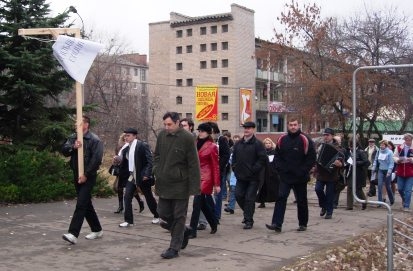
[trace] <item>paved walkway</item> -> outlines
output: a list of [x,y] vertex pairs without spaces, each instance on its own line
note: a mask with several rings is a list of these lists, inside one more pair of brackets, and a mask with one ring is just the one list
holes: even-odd
[[[122,229],[118,225],[124,216],[112,213],[117,207],[117,198],[93,199],[104,230],[104,238],[96,240],[87,240],[83,238],[89,231],[86,222],[83,228],[77,244],[71,246],[60,237],[67,231],[69,221],[74,209],[75,201],[67,201],[43,204],[0,206],[0,270],[126,270],[235,270],[239,271],[248,270],[276,270],[320,249],[386,225],[387,209],[370,206],[363,212],[357,203],[353,211],[346,211],[344,204],[346,194],[342,193],[341,204],[330,221],[319,217],[319,209],[313,187],[309,186],[310,219],[307,232],[296,232],[297,222],[296,208],[291,199],[288,204],[283,231],[280,235],[266,229],[265,224],[270,222],[274,204],[269,204],[263,209],[256,209],[254,229],[243,231],[241,222],[242,218],[239,208],[234,215],[224,213],[216,235],[210,235],[208,231],[199,231],[196,239],[190,240],[188,247],[180,252],[180,257],[170,260],[161,259],[160,253],[169,246],[170,234],[158,226],[151,224],[151,215],[147,207],[141,215],[135,210],[135,227]],[[400,212],[400,201],[397,197],[394,212],[395,217],[402,218],[407,214]]]

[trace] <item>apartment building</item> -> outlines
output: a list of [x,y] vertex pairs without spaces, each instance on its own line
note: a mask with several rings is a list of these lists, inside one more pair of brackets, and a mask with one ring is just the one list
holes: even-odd
[[[195,118],[195,92],[196,86],[213,85],[218,87],[218,118],[217,122],[221,130],[228,130],[235,134],[242,131],[240,124],[240,89],[250,89],[254,94],[256,71],[254,17],[254,11],[236,4],[232,4],[230,13],[226,13],[194,17],[171,12],[169,21],[154,22],[149,24],[149,57],[150,67],[148,77],[148,97],[160,100],[159,114],[156,118],[161,119],[162,114],[167,111],[176,111],[183,117],[191,117],[197,122]],[[255,112],[252,112],[252,119],[255,120]]]

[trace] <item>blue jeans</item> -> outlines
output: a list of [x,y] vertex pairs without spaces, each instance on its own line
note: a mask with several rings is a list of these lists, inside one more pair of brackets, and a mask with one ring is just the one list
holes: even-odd
[[278,198],[276,202],[272,218],[272,224],[274,224],[281,228],[283,223],[286,209],[286,205],[288,197],[292,188],[295,193],[297,204],[297,217],[298,215],[299,226],[307,226],[308,222],[308,211],[307,188],[307,183],[292,184],[288,184],[282,181],[281,180],[279,187],[279,191]]
[[383,185],[384,184],[386,188],[387,193],[389,198],[390,204],[393,204],[394,202],[394,198],[393,193],[391,187],[391,175],[389,176],[387,176],[387,170],[378,170],[378,199],[379,201],[383,201],[382,191]]
[[[217,219],[220,220],[221,216],[222,208],[222,200],[224,191],[226,191],[226,177],[227,177],[226,173],[222,173],[220,177],[220,182],[221,180],[220,186],[221,190],[220,193],[216,193],[214,199],[215,197],[215,207],[214,212]],[[226,192],[225,193],[226,195]]]
[[413,177],[402,177],[398,176],[397,179],[397,187],[400,194],[402,198],[403,204],[403,208],[410,208],[411,198],[412,191],[413,185]]
[[236,187],[235,185],[231,185],[230,188],[230,193],[229,197],[228,208],[233,210],[235,209],[236,197],[235,195]]
[[[335,189],[336,183],[333,181],[327,181],[329,182],[317,180],[315,186],[315,191],[317,195],[320,207],[326,209],[326,213],[327,215],[331,215],[333,214],[335,193]],[[325,192],[324,190],[325,187]]]

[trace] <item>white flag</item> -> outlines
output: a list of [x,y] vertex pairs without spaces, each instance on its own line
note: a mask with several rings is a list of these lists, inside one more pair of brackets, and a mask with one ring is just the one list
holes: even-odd
[[103,47],[102,44],[86,40],[71,37],[63,35],[59,35],[56,41],[52,47],[53,49],[53,54],[59,62],[71,77],[75,80],[83,84],[87,74],[96,56]]

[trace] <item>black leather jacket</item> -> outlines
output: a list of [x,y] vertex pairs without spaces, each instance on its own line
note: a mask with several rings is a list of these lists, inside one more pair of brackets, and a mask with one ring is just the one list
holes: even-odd
[[[103,144],[100,140],[98,136],[93,133],[89,131],[84,134],[83,139],[84,163],[84,174],[86,177],[96,175],[100,165],[102,161],[103,153]],[[63,155],[67,157],[71,156],[70,162],[70,166],[75,174],[75,179],[79,178],[78,173],[78,152],[72,148],[77,138],[76,134],[72,134],[65,142],[62,147],[62,151]]]

